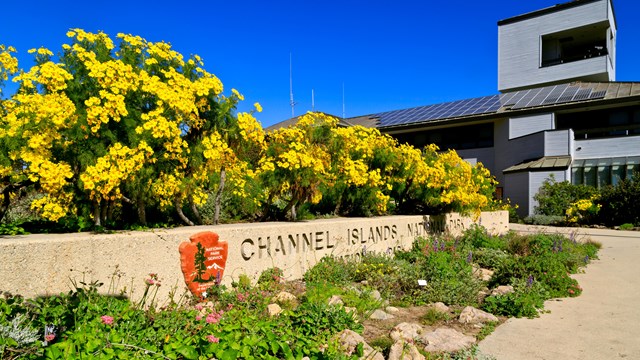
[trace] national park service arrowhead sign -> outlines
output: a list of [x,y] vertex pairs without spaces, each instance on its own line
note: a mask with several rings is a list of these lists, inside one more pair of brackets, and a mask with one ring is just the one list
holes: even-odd
[[181,262],[181,269],[187,286],[192,293],[197,297],[202,298],[204,292],[212,286],[219,284],[223,278],[228,252],[228,243],[225,241],[220,241],[218,234],[211,232],[200,232],[190,237],[190,242],[182,242],[179,247]]

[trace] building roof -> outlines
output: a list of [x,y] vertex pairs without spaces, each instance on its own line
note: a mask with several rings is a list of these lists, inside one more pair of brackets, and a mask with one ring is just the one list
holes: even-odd
[[[366,126],[367,123],[371,123],[368,117],[358,117],[350,118],[347,122],[347,120],[340,118],[331,114],[323,113],[323,114],[337,118],[339,119],[338,126],[345,126],[343,127],[358,125],[362,125],[366,127],[375,127],[375,121],[372,126]],[[295,125],[298,121],[305,114],[299,115],[272,125],[266,128],[265,131],[270,132],[282,128],[284,128]]]
[[568,155],[564,156],[549,156],[530,161],[526,161],[522,163],[515,165],[503,170],[503,173],[509,173],[523,171],[545,170],[554,169],[567,169],[571,164],[572,160],[571,156]]
[[574,0],[566,3],[557,4],[553,6],[538,10],[515,16],[505,19],[498,21],[499,26],[517,22],[528,19],[551,13],[578,6],[588,3],[600,1],[602,0]]
[[412,108],[385,112],[369,115],[370,121],[376,121],[378,128],[389,130],[399,127],[413,126],[467,119],[493,117],[498,114],[508,116],[513,116],[521,113],[541,109],[555,112],[559,107],[597,103],[619,102],[626,100],[640,100],[640,82],[574,82],[508,92],[501,94],[417,107]]

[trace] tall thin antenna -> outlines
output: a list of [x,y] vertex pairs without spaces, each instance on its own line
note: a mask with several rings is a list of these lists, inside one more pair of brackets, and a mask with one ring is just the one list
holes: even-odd
[[294,101],[293,91],[292,84],[292,55],[290,51],[290,99],[291,113],[292,119],[295,115],[294,114],[294,108],[296,103]]
[[311,99],[312,111],[315,111],[315,107],[314,94],[314,90],[312,87],[311,94]]
[[345,90],[344,81],[342,84],[342,117],[344,120],[345,116]]

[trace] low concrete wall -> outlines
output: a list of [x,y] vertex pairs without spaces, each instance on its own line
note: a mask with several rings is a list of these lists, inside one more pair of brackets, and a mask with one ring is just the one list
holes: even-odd
[[[359,257],[362,251],[389,252],[399,248],[408,249],[417,236],[447,232],[457,236],[476,220],[456,214],[448,214],[443,216],[395,216],[368,218],[339,218],[290,223],[280,222],[187,227],[106,234],[81,233],[71,234],[46,234],[6,237],[0,238],[0,290],[29,297],[65,292],[71,289],[71,279],[88,282],[96,280],[105,283],[101,291],[107,291],[109,284],[118,291],[126,287],[126,293],[135,299],[140,298],[148,273],[157,273],[163,283],[157,296],[166,300],[173,288],[180,294],[186,289],[180,267],[179,244],[198,232],[213,231],[230,244],[223,284],[229,284],[241,274],[246,274],[255,279],[267,268],[276,267],[282,268],[287,279],[301,278],[304,272],[326,255],[346,257]],[[496,235],[508,232],[508,212],[483,212],[477,222]]]

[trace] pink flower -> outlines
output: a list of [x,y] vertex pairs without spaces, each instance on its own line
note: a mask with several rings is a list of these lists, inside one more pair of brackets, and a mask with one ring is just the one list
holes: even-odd
[[219,322],[220,317],[217,313],[213,313],[206,316],[206,322],[210,324],[214,323],[214,324]]
[[200,315],[198,315],[194,318],[198,321],[202,320],[202,316]]
[[233,309],[234,305],[231,303],[229,303],[227,307],[229,311],[230,310]]
[[112,325],[114,320],[113,317],[106,315],[102,315],[101,318],[102,323],[108,325]]
[[54,340],[56,336],[57,335],[50,333],[52,334],[49,334],[45,335],[45,341],[50,342]]
[[200,304],[196,304],[195,307],[196,310],[201,311],[203,308],[204,307]]
[[149,284],[149,286],[154,285],[155,281],[154,279],[150,278],[148,279],[146,279],[145,282],[148,286]]
[[238,293],[237,296],[237,300],[241,302],[244,302],[246,299],[246,295],[242,293]]
[[213,343],[219,343],[219,340],[221,340],[213,335],[208,335],[206,338],[208,342]]
[[574,290],[573,289],[569,289],[568,291],[570,294],[574,294]]

